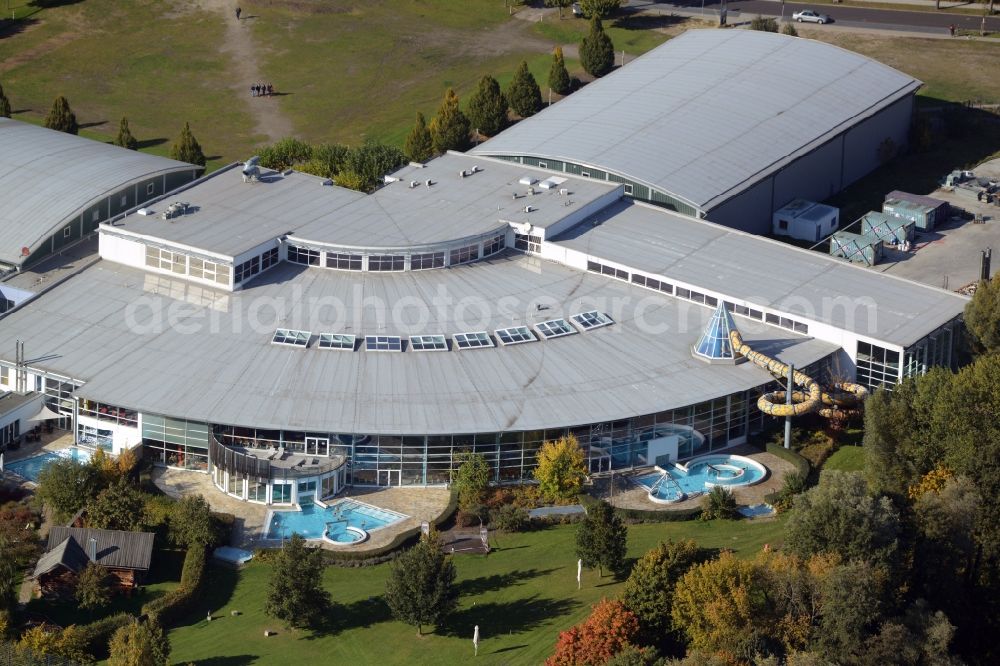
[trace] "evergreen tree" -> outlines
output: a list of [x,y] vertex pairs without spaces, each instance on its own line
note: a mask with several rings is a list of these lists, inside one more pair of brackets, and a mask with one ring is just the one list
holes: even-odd
[[484,75],[480,81],[477,90],[469,100],[468,109],[468,117],[472,128],[481,134],[488,136],[492,136],[500,132],[507,125],[507,102],[501,92],[499,84],[491,75]]
[[583,14],[589,18],[604,18],[620,7],[622,0],[580,0],[581,7]]
[[594,77],[602,77],[611,71],[614,65],[614,48],[610,38],[604,32],[601,20],[595,16],[591,21],[589,34],[584,37],[580,46],[580,57],[583,68]]
[[515,113],[523,118],[533,115],[541,109],[542,105],[541,93],[538,84],[528,68],[526,61],[522,61],[515,73],[506,92],[506,96],[511,108]]
[[562,48],[557,46],[554,50],[553,55],[553,61],[550,69],[548,81],[549,88],[554,92],[561,95],[565,95],[569,93],[571,89],[571,80],[565,64]]
[[457,604],[457,592],[454,586],[456,571],[450,559],[443,554],[439,539],[434,532],[421,539],[418,544],[395,560],[386,584],[385,599],[393,615],[396,619],[416,627],[418,636],[422,634],[422,626],[429,624],[437,625],[453,611]]
[[114,142],[115,145],[132,150],[137,150],[138,144],[131,132],[127,118],[123,116],[120,122],[119,132]]
[[470,126],[468,119],[459,107],[459,97],[453,89],[449,87],[435,117],[431,122],[430,129],[434,151],[440,153],[450,150],[463,150],[468,146]]
[[171,542],[186,548],[197,543],[209,548],[213,547],[219,541],[219,533],[209,505],[201,495],[186,495],[174,507],[169,519],[169,534]]
[[5,117],[10,118],[12,112],[10,103],[3,90],[2,85],[0,85],[0,117]]
[[569,7],[573,4],[574,0],[544,0],[544,6],[549,7],[557,7],[559,12],[560,19],[563,18],[563,9]]
[[53,105],[43,124],[46,128],[77,135],[79,128],[76,117],[72,111],[66,98],[60,95],[54,100]]
[[407,137],[404,146],[404,152],[409,160],[416,162],[424,162],[432,157],[434,148],[430,131],[427,126],[424,115],[417,111],[415,125]]
[[627,528],[611,506],[602,500],[590,507],[576,534],[576,554],[582,561],[584,566],[591,568],[598,566],[601,577],[605,568],[614,573],[620,572],[624,567],[626,550]]
[[265,604],[265,611],[268,615],[285,621],[288,626],[295,628],[315,627],[323,617],[330,606],[330,595],[322,586],[323,561],[320,549],[308,548],[300,535],[294,533],[291,540],[287,542],[275,558]]
[[170,154],[170,158],[180,161],[205,167],[206,159],[200,145],[193,135],[190,129],[189,123],[186,122],[182,130],[179,138],[177,142],[173,144]]
[[648,646],[662,643],[672,630],[671,609],[674,588],[677,582],[699,560],[699,552],[694,540],[661,543],[643,555],[636,563],[626,581],[622,596],[623,605],[636,616],[639,622],[641,643]]

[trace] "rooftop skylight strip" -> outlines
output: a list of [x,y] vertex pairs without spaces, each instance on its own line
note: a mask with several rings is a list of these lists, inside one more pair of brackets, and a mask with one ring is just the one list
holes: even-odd
[[525,325],[495,330],[498,341],[504,346],[536,341],[537,338],[534,335]]
[[564,319],[554,319],[535,324],[535,328],[544,339],[549,339],[566,336],[578,332],[570,326]]
[[402,339],[397,336],[365,336],[365,347],[367,351],[375,351],[398,352],[402,352]]
[[410,347],[415,351],[447,351],[448,349],[446,338],[442,335],[417,335],[409,337]]
[[352,334],[322,333],[319,337],[318,347],[322,349],[349,350],[354,351],[356,336]]
[[303,347],[307,346],[311,336],[311,332],[291,329],[284,329],[280,328],[276,330],[271,343]]
[[571,318],[581,329],[585,331],[613,324],[614,322],[610,317],[603,313],[598,311],[589,311],[572,315]]
[[455,344],[459,349],[469,349],[494,347],[494,343],[486,331],[471,332],[455,334],[453,337]]

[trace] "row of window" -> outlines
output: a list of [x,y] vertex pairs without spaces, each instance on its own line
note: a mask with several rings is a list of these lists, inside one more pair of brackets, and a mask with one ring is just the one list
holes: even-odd
[[180,275],[185,275],[229,286],[232,272],[231,266],[187,255],[177,252],[152,246],[146,246],[146,253],[145,262],[146,266],[171,272]]
[[[366,269],[364,255],[348,253],[326,252],[322,265],[332,269],[354,271],[394,272],[407,270],[406,265],[407,255],[395,254],[368,255]],[[504,234],[498,234],[483,242],[482,252],[478,243],[454,249],[448,253],[448,265],[457,265],[493,255],[503,250],[506,246],[506,238]],[[445,267],[446,254],[442,251],[409,254],[409,270],[423,270]],[[288,249],[288,260],[293,263],[310,266],[321,266],[321,251],[290,245]]]
[[234,281],[238,284],[277,264],[279,259],[278,248],[275,247],[236,266],[234,273],[235,277]]
[[529,252],[540,253],[542,240],[540,236],[519,233],[514,235],[515,241],[515,248],[522,251]]

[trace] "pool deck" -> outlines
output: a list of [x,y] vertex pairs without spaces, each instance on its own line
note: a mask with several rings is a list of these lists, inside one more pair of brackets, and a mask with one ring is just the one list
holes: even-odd
[[[248,549],[276,546],[281,542],[262,538],[268,511],[291,509],[286,506],[267,506],[238,500],[225,494],[214,486],[209,475],[192,471],[164,468],[156,468],[153,474],[153,482],[167,495],[177,498],[193,494],[201,494],[214,511],[234,514],[236,520],[230,545]],[[368,540],[355,546],[337,548],[320,541],[309,542],[328,549],[339,551],[362,552],[379,548],[391,542],[397,534],[420,525],[422,521],[431,521],[443,512],[449,502],[450,492],[445,488],[403,487],[386,488],[352,488],[324,502],[329,504],[344,498],[353,498],[379,508],[387,509],[408,516],[404,520],[371,532]]]
[[[646,489],[627,479],[628,473],[615,474],[613,495],[610,486],[610,478],[598,479],[590,493],[597,497],[608,500],[613,505],[621,508],[652,511],[681,510],[701,507],[701,496],[696,497],[672,504],[661,504],[650,501]],[[784,482],[785,475],[795,471],[794,465],[780,458],[752,447],[740,446],[716,452],[721,455],[737,455],[749,458],[765,466],[768,470],[768,475],[763,481],[754,485],[732,488],[738,504],[748,506],[763,503],[765,496],[780,489]]]

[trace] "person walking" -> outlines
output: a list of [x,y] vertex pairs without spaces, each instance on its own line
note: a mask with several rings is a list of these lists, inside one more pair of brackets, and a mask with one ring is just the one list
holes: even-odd
[[271,96],[273,92],[272,84],[268,83],[266,87],[268,96]]
[[251,85],[250,88],[250,93],[253,98],[255,95],[255,86]]
[[241,7],[237,6],[235,10],[235,14],[237,21],[239,21],[242,13]]
[[956,27],[953,23],[949,25],[950,36],[953,37],[955,36]]

